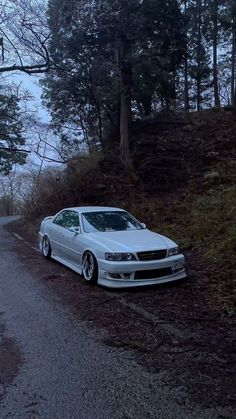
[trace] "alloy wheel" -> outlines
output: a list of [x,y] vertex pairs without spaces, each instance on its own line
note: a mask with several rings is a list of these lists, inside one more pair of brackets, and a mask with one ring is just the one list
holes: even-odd
[[98,274],[98,269],[97,262],[94,256],[91,252],[87,251],[84,255],[83,260],[83,268],[82,270],[84,279],[89,282],[91,283],[95,283],[97,282]]
[[51,254],[51,247],[49,239],[46,235],[43,239],[42,247],[42,251],[43,255],[47,258],[50,258]]

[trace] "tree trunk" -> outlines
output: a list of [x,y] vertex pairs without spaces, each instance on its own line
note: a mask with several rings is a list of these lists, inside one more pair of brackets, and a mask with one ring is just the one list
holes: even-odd
[[188,65],[187,48],[187,44],[186,46],[186,51],[184,61],[184,81],[185,79],[184,86],[184,110],[187,112],[189,112],[190,108],[189,99],[189,89],[188,72]]
[[172,99],[173,105],[172,105],[175,111],[177,108],[177,99],[176,84],[176,69],[174,64],[173,75],[173,101]]
[[233,8],[233,13],[232,32],[232,60],[231,65],[232,63],[231,80],[231,102],[232,106],[236,107],[236,11],[236,7]]
[[126,21],[125,17],[121,13],[119,19],[119,40],[118,55],[118,59],[120,78],[120,153],[121,161],[129,172],[131,169],[130,146],[130,141],[132,120],[131,101],[131,94],[132,72],[132,65],[129,60],[129,41],[126,35]]
[[120,69],[120,130],[120,148],[121,160],[127,169],[131,168],[130,167],[130,147],[129,147],[131,131],[132,116],[131,109],[131,88],[132,68],[130,63],[123,62]]
[[214,95],[215,107],[220,107],[220,101],[218,83],[218,0],[214,0],[213,7],[213,75]]
[[202,37],[201,33],[202,13],[202,0],[198,0],[198,27],[197,46],[197,110],[199,111],[201,108],[201,47]]
[[145,97],[143,96],[140,101],[144,111],[144,116],[147,117],[151,115],[152,107],[152,97],[147,95]]
[[[189,91],[188,68],[188,48],[187,29],[187,25],[185,25],[186,41],[185,47],[184,66],[184,110],[187,112],[189,112],[190,108],[189,101]],[[187,0],[185,0],[184,7],[184,11],[186,19],[187,17]]]

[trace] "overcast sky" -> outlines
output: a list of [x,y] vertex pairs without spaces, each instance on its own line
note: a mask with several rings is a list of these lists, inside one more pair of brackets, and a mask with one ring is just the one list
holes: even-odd
[[39,78],[35,76],[30,76],[26,74],[20,73],[12,75],[12,78],[13,82],[18,83],[22,82],[22,87],[27,90],[30,91],[33,97],[32,104],[32,106],[38,109],[38,114],[40,118],[41,118],[43,122],[49,122],[50,120],[50,116],[47,111],[43,105],[41,100],[42,90],[38,82]]
[[[22,73],[14,74],[9,77],[13,83],[17,84],[21,83],[21,88],[25,90],[29,91],[32,96],[32,100],[28,104],[29,109],[35,112],[35,116],[42,122],[46,123],[50,123],[51,118],[45,107],[43,105],[41,98],[42,93],[42,89],[39,83],[39,77],[35,76],[30,76]],[[32,162],[35,164],[40,164],[41,160],[35,153],[31,153],[28,159],[29,163]],[[50,147],[47,146],[46,155],[51,158],[58,159],[57,153],[53,151]],[[56,141],[55,137],[51,134],[48,140],[50,144],[55,145]],[[32,140],[31,135],[28,143],[30,144]],[[44,167],[49,164],[45,160]],[[39,151],[43,154],[43,148]],[[19,170],[24,170],[24,165],[23,167]],[[50,162],[50,163],[50,165],[54,164]],[[58,164],[55,165],[58,167]]]

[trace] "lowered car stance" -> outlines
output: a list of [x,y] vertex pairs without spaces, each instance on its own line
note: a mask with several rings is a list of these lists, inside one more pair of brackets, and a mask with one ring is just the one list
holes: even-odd
[[54,216],[46,217],[41,223],[39,235],[39,246],[45,258],[52,258],[66,266],[82,276],[87,282],[113,288],[133,287],[164,283],[182,279],[186,277],[184,256],[180,254],[178,246],[170,239],[147,229],[145,224],[139,222],[130,214],[123,209],[107,207],[77,207],[62,210]]

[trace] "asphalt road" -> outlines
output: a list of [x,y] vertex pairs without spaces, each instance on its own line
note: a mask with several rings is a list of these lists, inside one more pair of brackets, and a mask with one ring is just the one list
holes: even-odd
[[99,333],[87,328],[85,323],[81,323],[73,318],[68,308],[64,307],[27,269],[14,249],[17,239],[2,228],[9,218],[0,218],[0,369],[0,418],[39,419],[92,419],[133,418],[138,419],[217,418],[212,412],[202,411],[200,406],[179,406],[177,400],[180,389],[171,389],[163,385],[162,372],[156,375],[147,373],[135,361],[132,354],[126,351],[106,347],[99,337]]

